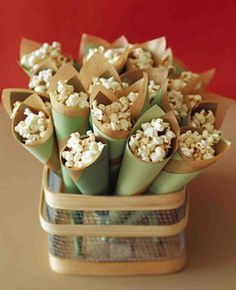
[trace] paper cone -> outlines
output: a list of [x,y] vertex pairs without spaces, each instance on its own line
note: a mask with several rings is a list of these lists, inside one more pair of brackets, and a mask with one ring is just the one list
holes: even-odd
[[[109,195],[109,173],[108,150],[108,145],[105,143],[104,149],[96,160],[89,166],[82,169],[73,168],[69,169],[70,168],[65,167],[65,162],[62,157],[62,153],[66,148],[66,146],[62,149],[60,154],[61,162],[64,168],[70,175],[72,179],[81,193],[85,195]],[[88,136],[82,136],[83,139]],[[100,139],[98,140],[100,141],[106,142]]]
[[121,72],[123,68],[125,65],[129,52],[128,43],[125,37],[121,37],[114,42],[115,43],[110,43],[103,39],[95,36],[84,34],[83,34],[81,39],[79,55],[80,62],[81,66],[86,62],[85,58],[90,48],[94,48],[100,46],[106,47],[104,48],[107,49],[111,49],[115,51],[116,52],[120,53],[120,56],[116,63],[113,65],[118,72]]
[[115,191],[115,195],[131,195],[140,194],[144,192],[150,185],[156,177],[160,172],[177,148],[177,138],[179,134],[179,127],[176,118],[172,112],[165,114],[158,106],[154,105],[140,117],[131,132],[131,134],[135,133],[141,126],[141,124],[145,122],[149,122],[153,119],[161,117],[170,124],[171,129],[177,136],[172,143],[172,147],[168,154],[167,158],[162,162],[145,162],[134,156],[130,150],[128,143],[126,144],[125,153],[123,158],[119,175]]
[[193,107],[191,111],[189,111],[188,118],[188,126],[191,127],[192,125],[192,117],[193,117],[195,113],[199,113],[203,110],[208,111],[212,111],[214,116],[215,116],[215,122],[214,126],[216,130],[220,129],[220,128],[222,124],[228,107],[226,103],[213,102],[209,101],[206,100],[201,102],[195,106]]
[[[188,93],[189,94],[199,94],[203,96],[206,95],[204,91],[206,87],[212,78],[214,74],[215,70],[213,69],[202,73],[200,73],[198,78],[195,78],[191,81],[185,87],[180,90],[184,96],[184,100],[190,111],[191,107],[191,106],[187,98]],[[166,112],[171,111],[172,109],[170,105],[170,103],[168,99],[168,79],[163,82],[163,83],[160,90],[159,91],[157,96],[155,99],[155,103],[159,106]],[[182,127],[187,125],[187,117],[182,119],[178,118],[179,123],[180,123]]]
[[49,88],[50,97],[52,105],[52,113],[56,132],[59,148],[61,149],[64,145],[71,133],[78,131],[82,136],[88,130],[89,112],[89,108],[82,108],[75,106],[69,107],[57,101],[52,93],[57,90],[57,82],[60,80],[65,81],[66,79],[68,84],[73,85],[76,92],[85,91],[79,77],[79,75],[75,68],[69,63],[59,69],[57,73],[52,77]]
[[[37,94],[33,94],[25,100],[20,106],[17,112],[15,117],[12,122],[12,130],[14,138],[25,148],[33,155],[44,165],[45,165],[53,171],[59,175],[60,175],[60,164],[58,156],[58,152],[57,145],[55,140],[53,123],[51,117],[46,108],[44,104],[40,98]],[[21,137],[14,129],[15,127],[20,121],[25,119],[24,111],[27,106],[32,112],[37,113],[40,111],[44,112],[49,119],[49,128],[46,135],[35,144],[31,145],[27,144],[27,145],[23,143]]]
[[[163,66],[168,68],[173,62],[173,56],[172,51],[170,48],[166,48],[166,41],[165,37],[162,37],[155,39],[139,44],[139,43],[132,45],[134,46],[130,49],[130,53],[132,53],[132,49],[140,47],[143,49],[150,52],[152,56],[154,62],[153,66],[156,67]],[[126,67],[128,71],[131,70],[136,69],[130,63],[126,63]]]
[[[104,127],[100,121],[99,121],[92,115],[93,130],[96,136],[104,138],[108,142],[109,148],[109,160],[111,171],[111,176],[114,183],[116,178],[116,177],[122,157],[124,150],[126,141],[130,131],[114,131],[111,129]],[[91,98],[91,103],[93,100],[97,100],[98,104],[102,104],[106,105],[110,104],[115,101],[118,101],[118,97],[111,92],[107,90],[102,86],[98,86],[92,91]]]
[[168,70],[164,68],[148,68],[150,69],[142,70],[141,69],[133,70],[129,71],[121,75],[120,77],[122,81],[127,83],[130,85],[143,78],[143,74],[144,70],[147,74],[148,76],[148,81],[152,80],[157,84],[161,86],[160,90],[157,93],[154,97],[151,102],[151,105],[158,104],[159,100],[161,97],[162,92],[161,91],[162,86],[167,79],[168,77]]
[[[115,101],[118,101],[119,97],[126,96],[132,91],[139,92],[139,94],[131,109],[131,116],[133,120],[137,119],[149,106],[148,100],[147,89],[147,75],[143,72],[143,78],[132,85],[126,89],[117,91],[115,94],[110,91],[106,90],[103,86],[97,86],[94,88],[90,97],[91,102],[97,100],[98,104],[102,104],[106,105],[110,104]],[[95,135],[100,137],[105,138],[109,145],[109,157],[111,176],[114,184],[117,177],[120,165],[125,148],[126,141],[130,131],[114,131],[111,129],[105,128],[97,119],[92,116],[92,120],[93,128]]]
[[[23,56],[31,53],[36,50],[40,48],[43,44],[35,41],[24,38],[22,38],[20,45],[20,51],[19,55],[20,59],[18,62],[28,76],[33,76],[31,75],[35,74],[35,71],[33,72],[26,68],[20,64],[20,61]],[[39,67],[36,71],[38,72],[44,69],[48,68],[52,68],[53,70],[57,69],[55,62],[49,59],[46,59],[39,64]],[[73,61],[71,57],[67,55],[66,56],[72,64],[73,62]]]
[[79,73],[79,77],[87,93],[89,92],[89,87],[92,82],[93,77],[100,77],[107,78],[114,77],[114,80],[121,84],[122,87],[122,85],[121,80],[116,70],[113,65],[110,64],[103,55],[99,53],[95,53],[82,67]]
[[[216,155],[212,158],[207,160],[195,161],[190,160],[185,157],[179,149],[172,158],[167,164],[164,169],[157,177],[152,184],[148,190],[148,194],[164,194],[174,192],[179,190],[186,185],[197,176],[205,169],[212,164],[222,157],[226,151],[230,148],[230,142],[226,140],[222,139],[219,143],[215,145]],[[201,132],[203,130],[189,127],[185,127],[180,129],[182,134],[188,130]]]
[[211,69],[209,70],[201,73],[200,72],[198,77],[192,79],[185,87],[180,90],[184,95],[191,94],[203,94],[204,91],[212,79],[215,73],[215,69]]
[[[18,101],[22,102],[31,95],[35,93],[33,90],[17,88],[7,88],[9,89],[4,89],[2,92],[2,101],[4,108],[9,116],[11,116],[15,102]],[[50,101],[49,96],[42,94],[37,95],[42,99],[43,102]]]
[[34,71],[34,75],[39,73],[39,72],[43,70],[50,69],[55,73],[59,70],[58,69],[55,63],[56,62],[54,62],[50,59],[46,59],[46,60],[41,62],[36,70]]
[[143,77],[128,87],[123,90],[120,90],[116,92],[116,96],[119,98],[123,96],[127,96],[131,92],[138,92],[138,96],[134,102],[131,108],[131,115],[134,120],[138,119],[141,115],[142,116],[145,111],[149,109],[150,105],[148,94],[147,85],[148,87],[148,76],[146,72],[143,72]]
[[104,39],[99,37],[87,34],[83,34],[81,38],[79,54],[79,59],[81,60],[88,54],[88,50],[91,48],[96,48],[94,47],[102,46],[106,48],[106,49],[113,48],[125,48],[129,46],[129,45],[128,41],[125,36],[122,36],[120,37],[112,43],[110,43]]

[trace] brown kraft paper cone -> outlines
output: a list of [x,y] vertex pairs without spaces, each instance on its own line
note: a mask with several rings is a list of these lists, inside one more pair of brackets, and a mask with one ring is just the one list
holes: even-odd
[[[9,116],[11,116],[15,102],[18,101],[22,102],[31,95],[35,93],[34,91],[29,89],[15,88],[7,88],[2,91],[2,100],[4,108]],[[44,102],[50,102],[50,100],[48,96],[43,94],[38,94],[38,95],[42,100]]]

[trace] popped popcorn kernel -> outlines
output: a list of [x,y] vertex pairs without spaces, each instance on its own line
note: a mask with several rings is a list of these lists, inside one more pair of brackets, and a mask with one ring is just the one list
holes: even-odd
[[140,69],[146,69],[152,67],[153,67],[154,64],[152,56],[150,52],[145,50],[140,47],[136,48],[134,48],[128,58],[127,63],[128,65],[129,63],[132,67]]
[[49,69],[48,69],[40,71],[37,75],[33,75],[30,80],[29,85],[28,85],[31,90],[32,88],[35,92],[40,93],[47,94],[48,92],[49,85],[54,73],[53,70]]
[[57,84],[57,91],[55,92],[51,92],[50,95],[55,97],[58,102],[70,107],[71,106],[78,106],[81,108],[88,108],[89,106],[89,100],[88,95],[84,92],[82,91],[78,93],[74,91],[74,87],[72,85],[68,85],[67,82],[68,81],[63,81],[59,80]]
[[202,101],[202,96],[197,94],[198,95],[194,95],[191,94],[187,95],[186,96],[186,97],[188,101],[191,108],[198,104],[198,103]]
[[161,162],[165,159],[168,154],[170,147],[171,149],[171,144],[172,140],[176,137],[175,133],[171,129],[169,123],[165,122],[162,118],[158,118],[151,121],[152,122],[141,123],[141,129],[137,130],[129,139],[129,147],[131,151],[134,155],[140,159],[145,162]]
[[54,61],[58,68],[60,67],[69,61],[69,59],[62,54],[61,49],[61,45],[59,42],[54,41],[51,46],[47,43],[44,43],[40,48],[28,54],[22,56],[20,62],[22,66],[31,71],[34,72],[39,68],[40,63],[48,59]]
[[154,97],[155,97],[158,91],[159,91],[161,86],[154,82],[154,80],[149,80],[148,85],[149,100],[152,101]]
[[89,93],[91,93],[94,86],[99,85],[101,85],[105,87],[106,89],[111,91],[114,92],[120,89],[122,89],[122,85],[119,82],[115,81],[114,77],[111,77],[107,79],[105,78],[93,77],[92,80],[92,82],[89,87]]
[[99,47],[91,48],[89,49],[88,53],[85,58],[86,60],[86,61],[91,58],[94,54],[98,52],[102,54],[107,60],[110,64],[113,64],[117,62],[120,56],[120,53],[117,52],[112,49],[105,49],[105,47],[101,46],[97,46]]
[[21,104],[21,102],[20,101],[16,101],[13,105],[13,109],[10,117],[12,120],[14,118]]
[[214,147],[221,139],[221,134],[222,133],[218,132],[211,133],[206,130],[205,130],[201,133],[194,131],[189,130],[179,136],[179,146],[182,154],[192,160],[205,160],[213,158],[215,155],[215,151]]
[[187,83],[191,82],[190,81],[199,77],[199,74],[191,72],[192,71],[183,71],[182,73],[181,71],[180,79]]
[[64,163],[67,168],[81,168],[89,166],[91,164],[98,158],[102,151],[105,145],[101,141],[97,142],[95,136],[92,132],[93,131],[87,131],[87,135],[86,138],[81,138],[79,132],[73,133],[71,134],[69,139],[67,142],[65,150],[62,153],[62,158],[64,159],[65,163]]
[[32,145],[37,142],[44,137],[49,127],[49,118],[47,118],[43,112],[39,111],[38,114],[33,113],[29,108],[25,108],[24,113],[26,116],[25,120],[20,121],[15,127],[14,130],[22,137],[22,141],[27,145]]

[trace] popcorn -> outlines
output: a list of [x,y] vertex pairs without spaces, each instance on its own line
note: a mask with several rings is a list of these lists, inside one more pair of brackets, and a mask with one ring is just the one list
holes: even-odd
[[38,114],[34,114],[29,108],[25,108],[24,113],[27,117],[16,125],[14,129],[22,138],[24,143],[30,145],[32,145],[41,139],[45,136],[49,127],[49,120],[45,115],[43,112],[39,111]]
[[213,134],[205,130],[201,133],[194,131],[188,130],[188,131],[180,135],[179,140],[179,146],[182,153],[184,155],[190,159],[193,160],[205,160],[213,158],[215,156],[215,152],[214,145],[218,143],[220,141],[221,137],[221,133],[219,132],[214,132]]
[[50,59],[55,62],[58,68],[68,62],[68,58],[62,55],[61,50],[61,44],[58,42],[53,41],[51,46],[47,43],[44,43],[40,48],[30,53],[23,56],[22,57],[20,61],[21,65],[25,67],[27,69],[33,72],[36,71],[39,67],[40,63],[48,59]]
[[187,83],[181,79],[169,79],[168,82],[168,89],[171,90],[179,91],[187,85]]
[[180,77],[177,79],[169,79],[168,84],[169,91],[170,90],[176,90],[178,91],[182,89],[187,86],[190,82],[190,81],[199,77],[199,75],[190,71],[183,71],[182,73],[181,71]]
[[90,48],[86,57],[86,60],[90,59],[94,54],[98,52],[102,54],[108,61],[111,64],[113,64],[117,62],[120,56],[120,53],[113,51],[115,50],[109,49],[106,50],[105,47],[101,46],[99,46],[95,48]]
[[128,58],[127,63],[128,64],[132,65],[132,67],[140,69],[146,69],[152,67],[154,65],[151,53],[148,51],[146,51],[140,47],[133,49],[131,54]]
[[74,92],[74,88],[72,85],[68,85],[67,82],[68,81],[63,81],[59,80],[57,84],[57,91],[49,94],[55,97],[57,101],[67,106],[78,106],[81,108],[88,108],[89,106],[88,95],[82,91],[78,93],[76,92]]
[[93,76],[91,85],[89,87],[89,93],[91,93],[94,86],[99,85],[105,86],[104,87],[108,90],[112,90],[110,91],[115,92],[117,90],[122,89],[122,87],[120,83],[114,80],[114,77],[107,78],[109,79],[103,78],[94,77]]
[[181,71],[180,79],[184,81],[184,82],[188,84],[190,81],[199,77],[199,74],[191,72],[192,71],[183,71],[182,73]]
[[198,95],[186,95],[186,97],[188,101],[191,108],[195,106],[197,104],[202,101],[202,96],[197,94]]
[[168,92],[168,100],[170,104],[170,106],[174,113],[176,117],[180,118],[184,118],[187,117],[188,111],[188,107],[184,102],[184,97],[182,93],[179,91],[173,90]]
[[114,131],[126,131],[130,130],[132,126],[131,119],[130,105],[129,101],[127,97],[122,97],[116,102],[112,102],[112,103],[108,105],[99,104],[98,105],[96,100],[92,102],[92,107],[91,112],[94,117],[99,121],[100,121],[103,126]]
[[161,86],[157,84],[152,80],[150,80],[148,84],[148,89],[149,97],[150,101],[152,101],[154,97],[160,89]]
[[29,88],[33,89],[35,92],[40,93],[44,93],[44,94],[48,93],[48,89],[50,84],[51,79],[53,76],[53,71],[50,69],[40,71],[37,75],[32,76],[29,83]]
[[162,162],[166,157],[171,147],[171,143],[176,134],[170,129],[170,125],[161,118],[157,118],[152,120],[151,122],[141,123],[141,129],[136,131],[136,133],[130,137],[129,144],[130,149],[133,154],[137,157],[143,161],[148,162]]
[[136,93],[134,92],[130,92],[127,97],[129,102],[130,102],[131,105],[134,103],[138,96],[138,95],[137,91]]
[[10,117],[12,120],[14,118],[17,112],[17,111],[19,108],[21,104],[21,102],[20,101],[16,101],[13,105],[13,109]]
[[181,89],[182,89],[188,85],[191,80],[199,77],[199,75],[195,73],[193,73],[189,71],[183,71],[178,79],[169,79],[168,82],[168,99],[170,103],[171,108],[177,118],[184,118],[187,116],[188,112],[189,109],[187,104],[185,103],[185,97],[186,98],[189,104],[189,107],[192,107],[202,101],[202,96],[198,95],[191,95],[191,94],[184,96],[181,91]]
[[74,133],[71,134],[69,139],[67,142],[66,148],[62,153],[62,157],[65,161],[65,166],[68,168],[81,168],[86,167],[93,163],[99,156],[103,149],[105,145],[101,141],[97,142],[95,138],[95,135],[91,132],[93,131],[87,131],[87,137],[83,139],[81,137],[79,133],[78,132]]
[[218,132],[216,131],[214,126],[215,122],[215,117],[212,111],[210,110],[207,111],[203,109],[198,113],[197,111],[192,117],[191,123],[194,128],[202,128],[206,130],[210,133]]

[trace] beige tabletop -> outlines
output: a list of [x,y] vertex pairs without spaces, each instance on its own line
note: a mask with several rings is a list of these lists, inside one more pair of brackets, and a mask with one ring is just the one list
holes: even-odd
[[225,136],[231,140],[233,144],[231,151],[227,153],[225,157],[205,172],[190,185],[191,200],[190,209],[190,217],[187,231],[188,251],[188,263],[183,271],[171,275],[109,278],[101,277],[86,277],[66,276],[54,273],[49,269],[47,253],[47,236],[40,227],[38,216],[39,193],[42,171],[42,166],[28,153],[13,140],[10,131],[10,121],[1,107],[0,110],[0,160],[1,164],[0,185],[1,192],[0,197],[0,288],[10,290],[51,290],[55,289],[71,290],[78,289],[87,290],[91,289],[96,290],[128,290],[153,289],[174,290],[178,289],[185,290],[231,290],[236,289],[236,161],[236,103],[229,110],[223,126]]

